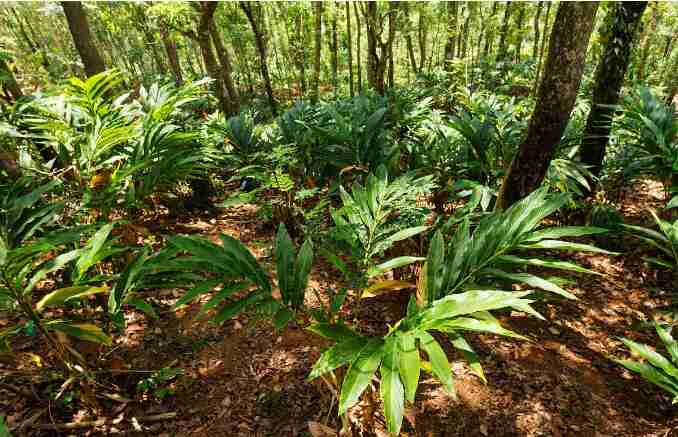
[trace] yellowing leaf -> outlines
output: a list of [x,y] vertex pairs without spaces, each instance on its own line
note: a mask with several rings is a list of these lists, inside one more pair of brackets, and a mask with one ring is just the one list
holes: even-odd
[[72,287],[67,287],[58,289],[44,296],[36,305],[36,309],[39,313],[46,307],[61,304],[69,300],[79,299],[90,295],[109,292],[108,286],[93,287],[91,286],[74,286]]
[[405,281],[395,280],[385,280],[376,283],[365,289],[362,296],[363,298],[368,297],[372,297],[388,292],[401,290],[403,289],[415,287],[415,285]]

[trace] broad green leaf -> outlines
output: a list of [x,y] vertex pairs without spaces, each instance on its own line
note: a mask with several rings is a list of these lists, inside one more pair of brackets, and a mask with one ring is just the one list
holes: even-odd
[[420,339],[421,348],[425,351],[429,358],[432,373],[439,379],[449,394],[456,399],[456,392],[454,386],[451,367],[444,351],[435,339],[428,333],[424,331],[418,331],[416,336]]
[[101,344],[108,346],[112,345],[112,339],[107,335],[98,326],[91,324],[80,324],[58,321],[50,322],[45,324],[48,329],[62,332],[67,335],[83,340]]
[[416,337],[411,332],[397,337],[399,341],[399,365],[398,370],[405,389],[405,398],[410,402],[414,402],[420,375],[420,357],[419,352],[416,346]]
[[450,336],[450,340],[452,344],[464,357],[468,363],[472,371],[485,383],[487,382],[482,366],[477,355],[471,346],[462,335],[453,332]]
[[295,295],[292,303],[296,309],[303,307],[305,294],[313,261],[313,252],[311,240],[306,240],[300,249],[294,266],[295,274],[295,286],[294,284]]
[[107,286],[101,286],[97,287],[91,286],[74,286],[72,287],[67,287],[56,290],[44,296],[36,305],[36,311],[41,312],[45,307],[49,306],[60,305],[67,301],[84,298],[91,295],[108,292],[109,290]]
[[551,240],[545,239],[535,243],[521,246],[521,247],[531,249],[549,249],[564,250],[584,252],[595,252],[613,255],[617,255],[618,253],[608,251],[591,245],[575,243],[557,240]]
[[396,268],[411,264],[416,262],[426,260],[422,257],[402,256],[390,260],[369,269],[368,273],[368,277],[371,278],[387,272]]
[[307,330],[323,337],[329,339],[339,342],[352,338],[360,337],[361,336],[349,328],[342,324],[316,323],[306,328]]
[[295,283],[294,255],[295,257],[294,245],[283,223],[279,225],[276,240],[276,257],[278,282],[283,302],[287,304],[291,302],[292,298],[291,294],[294,293]]
[[527,235],[523,241],[524,243],[535,242],[545,239],[559,239],[565,237],[576,237],[600,234],[609,232],[608,229],[590,226],[565,226],[563,227],[554,227],[535,231]]
[[347,410],[357,402],[360,396],[368,385],[380,364],[384,353],[383,349],[384,345],[383,340],[379,338],[372,338],[363,348],[358,356],[351,364],[342,382],[339,404],[339,415],[343,415]]
[[515,264],[549,268],[592,274],[603,276],[602,274],[570,262],[562,261],[546,260],[534,258],[522,258],[511,255],[504,255],[497,257],[497,261],[503,263]]
[[565,290],[556,284],[540,277],[527,273],[510,273],[497,269],[486,269],[481,272],[498,278],[507,279],[514,282],[524,283],[533,287],[554,293],[569,299],[577,300],[578,298],[573,294]]
[[416,226],[418,227],[413,227],[401,230],[395,233],[389,237],[389,241],[395,242],[407,239],[413,236],[423,232],[429,227],[427,226]]
[[399,368],[400,362],[400,355],[399,338],[392,336],[386,339],[383,350],[383,358],[380,369],[380,392],[384,407],[384,413],[388,431],[393,435],[398,435],[402,424],[404,405],[404,388],[400,378]]
[[199,296],[208,292],[223,282],[224,279],[218,278],[204,281],[198,284],[193,288],[181,297],[173,306],[175,309],[191,301]]
[[365,337],[356,336],[345,339],[323,352],[318,360],[314,365],[307,379],[312,380],[345,364],[355,361],[365,346],[369,343],[369,339]]

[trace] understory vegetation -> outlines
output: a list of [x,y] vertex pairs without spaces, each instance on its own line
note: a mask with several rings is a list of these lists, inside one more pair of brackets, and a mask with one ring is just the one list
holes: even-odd
[[[488,388],[501,381],[485,369],[503,359],[488,346],[495,339],[549,348],[548,334],[562,330],[559,309],[586,306],[594,293],[585,286],[613,282],[604,265],[620,266],[620,277],[646,276],[654,300],[621,325],[599,335],[616,348],[596,358],[630,388],[649,381],[653,410],[667,399],[678,400],[678,346],[673,336],[678,265],[678,151],[676,5],[667,3],[427,2],[256,3],[178,2],[97,3],[11,2],[0,6],[0,87],[0,395],[24,400],[0,417],[0,435],[52,435],[62,432],[155,432],[149,424],[193,415],[178,397],[181,390],[209,390],[186,375],[183,354],[160,364],[150,350],[147,369],[134,368],[129,359],[143,350],[129,347],[131,333],[172,325],[189,335],[190,357],[241,330],[251,342],[302,336],[305,347],[318,347],[298,384],[320,397],[299,426],[286,430],[231,418],[241,435],[470,435],[428,425],[430,387],[441,387],[443,402],[464,403],[465,369]],[[654,209],[641,211],[629,221],[628,206],[650,182],[659,188]],[[257,398],[257,423],[267,402],[280,407],[291,394],[275,390]],[[482,422],[474,432],[484,435],[529,435],[515,430],[490,429]],[[271,364],[276,386],[290,375]],[[623,270],[627,257],[636,260],[642,273]],[[397,303],[394,312],[377,310],[383,302]],[[253,369],[248,385],[257,386],[261,379]],[[220,398],[223,411],[239,399]],[[225,361],[235,349],[228,346],[219,355]],[[172,435],[191,434],[180,426]]]

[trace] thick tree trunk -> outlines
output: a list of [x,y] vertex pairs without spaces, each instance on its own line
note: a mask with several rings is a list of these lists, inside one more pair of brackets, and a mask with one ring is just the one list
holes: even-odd
[[549,35],[548,29],[550,16],[551,2],[547,2],[547,7],[545,17],[545,22],[544,27],[542,33],[542,37],[540,47],[539,57],[536,70],[536,74],[534,84],[532,91],[532,95],[536,95],[540,81],[542,63],[547,35]]
[[[409,17],[409,2],[405,1],[401,3],[402,5],[404,16],[405,22],[406,20],[405,33],[406,47],[412,71],[416,77],[419,71],[418,68],[414,51],[412,39],[410,31],[411,27],[411,23]],[[452,47],[452,51],[454,50]]]
[[426,59],[426,47],[428,32],[428,26],[425,21],[425,13],[424,8],[426,7],[426,3],[420,3],[419,7],[418,36],[419,49],[420,55],[418,71],[422,71],[424,67]]
[[322,22],[323,3],[319,1],[313,3],[315,11],[315,36],[314,59],[313,87],[312,92],[312,99],[313,103],[317,103],[319,99],[320,71],[321,66]]
[[354,97],[354,89],[353,66],[353,55],[352,42],[350,2],[347,1],[345,4],[347,35],[348,62],[349,76],[349,89],[350,97]]
[[589,38],[592,31],[598,3],[590,2],[563,2],[559,4],[552,34],[548,57],[545,65],[544,78],[539,88],[536,104],[529,125],[527,135],[505,176],[497,202],[497,209],[507,208],[533,191],[542,183],[556,147],[560,141],[576,99],[583,72]]
[[233,111],[231,103],[226,93],[226,91],[212,47],[211,34],[212,19],[218,3],[215,2],[201,1],[197,7],[201,13],[198,27],[197,40],[207,72],[214,81],[216,94],[224,114],[231,114]]
[[498,62],[504,61],[506,57],[507,51],[507,39],[509,31],[510,20],[512,12],[513,6],[511,1],[507,1],[506,3],[502,25],[500,32],[500,36],[498,50],[496,58]]
[[181,85],[183,82],[183,77],[182,72],[175,41],[171,37],[166,29],[161,29],[161,35],[162,41],[168,58],[169,64],[173,74],[175,81],[176,85]]
[[540,37],[539,22],[541,14],[543,7],[543,1],[539,1],[536,13],[535,14],[533,25],[534,29],[534,37],[532,51],[532,58],[533,62],[536,61],[539,53],[539,45]]
[[233,81],[232,64],[230,55],[227,48],[224,45],[223,41],[214,21],[213,19],[210,28],[210,34],[218,56],[221,65],[222,75],[222,79],[230,98],[232,113],[237,114],[240,110],[240,95]]
[[245,13],[250,23],[255,39],[255,43],[260,59],[260,68],[266,91],[273,116],[278,116],[277,103],[273,94],[273,90],[268,68],[266,49],[263,32],[257,20],[254,15],[253,4],[249,2],[240,2],[241,7]]
[[395,15],[397,6],[394,2],[389,4],[389,16],[394,16],[392,20],[389,20],[389,25],[394,24],[393,28],[389,28],[388,39],[385,43],[381,38],[383,32],[383,22],[377,14],[377,6],[376,2],[367,2],[363,12],[366,23],[368,40],[368,81],[370,85],[378,93],[383,95],[385,90],[385,82],[384,77],[388,63],[389,55],[395,35]]
[[449,71],[451,68],[451,62],[455,56],[455,49],[457,33],[458,19],[458,2],[452,1],[447,3],[447,41],[445,47],[445,69]]
[[98,73],[105,71],[105,64],[93,42],[87,18],[80,1],[62,1],[61,4],[65,14],[74,43],[83,63],[85,70],[87,76],[92,76]]
[[582,161],[586,164],[591,166],[590,170],[595,175],[599,174],[603,161],[611,127],[610,122],[615,110],[609,105],[616,105],[629,63],[631,51],[638,32],[640,20],[648,3],[644,2],[622,2],[616,3],[614,12],[608,21],[605,31],[607,41],[604,52],[595,72],[593,99],[584,134],[584,139],[581,155]]
[[474,14],[474,10],[475,2],[467,2],[467,9],[462,31],[461,48],[461,58],[466,59],[467,56],[468,40],[470,32],[469,28],[471,23],[472,15]]

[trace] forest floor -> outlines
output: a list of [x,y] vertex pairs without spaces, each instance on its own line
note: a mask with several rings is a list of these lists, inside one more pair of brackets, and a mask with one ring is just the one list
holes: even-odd
[[[656,345],[656,335],[642,324],[656,316],[659,308],[668,303],[666,279],[656,275],[641,258],[644,249],[626,235],[617,240],[597,242],[615,245],[622,255],[560,254],[560,258],[572,258],[604,275],[579,275],[570,289],[580,300],[536,303],[535,308],[547,318],[544,322],[514,311],[500,316],[506,326],[536,341],[528,342],[475,334],[467,337],[479,354],[488,382],[485,386],[461,359],[450,351],[458,399],[451,398],[434,379],[425,374],[414,407],[407,412],[402,435],[422,436],[678,436],[678,418],[668,399],[660,390],[631,375],[608,358],[627,354],[614,337],[625,336]],[[140,375],[126,371],[172,367],[185,371],[171,384],[174,392],[161,401],[151,396],[129,402],[111,401],[101,417],[88,418],[59,413],[0,389],[0,409],[17,435],[88,435],[113,434],[172,436],[335,436],[320,424],[340,428],[332,398],[322,381],[307,382],[305,377],[327,343],[312,333],[293,326],[279,333],[267,324],[242,315],[218,326],[195,320],[196,305],[174,312],[169,307],[178,295],[172,290],[160,290],[152,300],[161,311],[159,321],[133,312],[125,333],[100,366],[120,371],[113,380],[120,392],[131,397]],[[200,233],[216,239],[221,232],[242,240],[262,262],[269,262],[274,231],[261,225],[253,206],[227,209],[212,217],[146,223],[153,233]],[[407,291],[365,300],[359,310],[366,332],[380,332],[403,315]],[[663,196],[658,184],[647,181],[630,188],[620,206],[629,223],[649,223],[648,208],[661,209]],[[336,286],[339,277],[328,267],[315,265],[310,286],[319,289]],[[100,419],[99,426],[71,430],[39,429],[34,425]],[[382,417],[361,404],[353,412],[378,430],[383,430]]]

